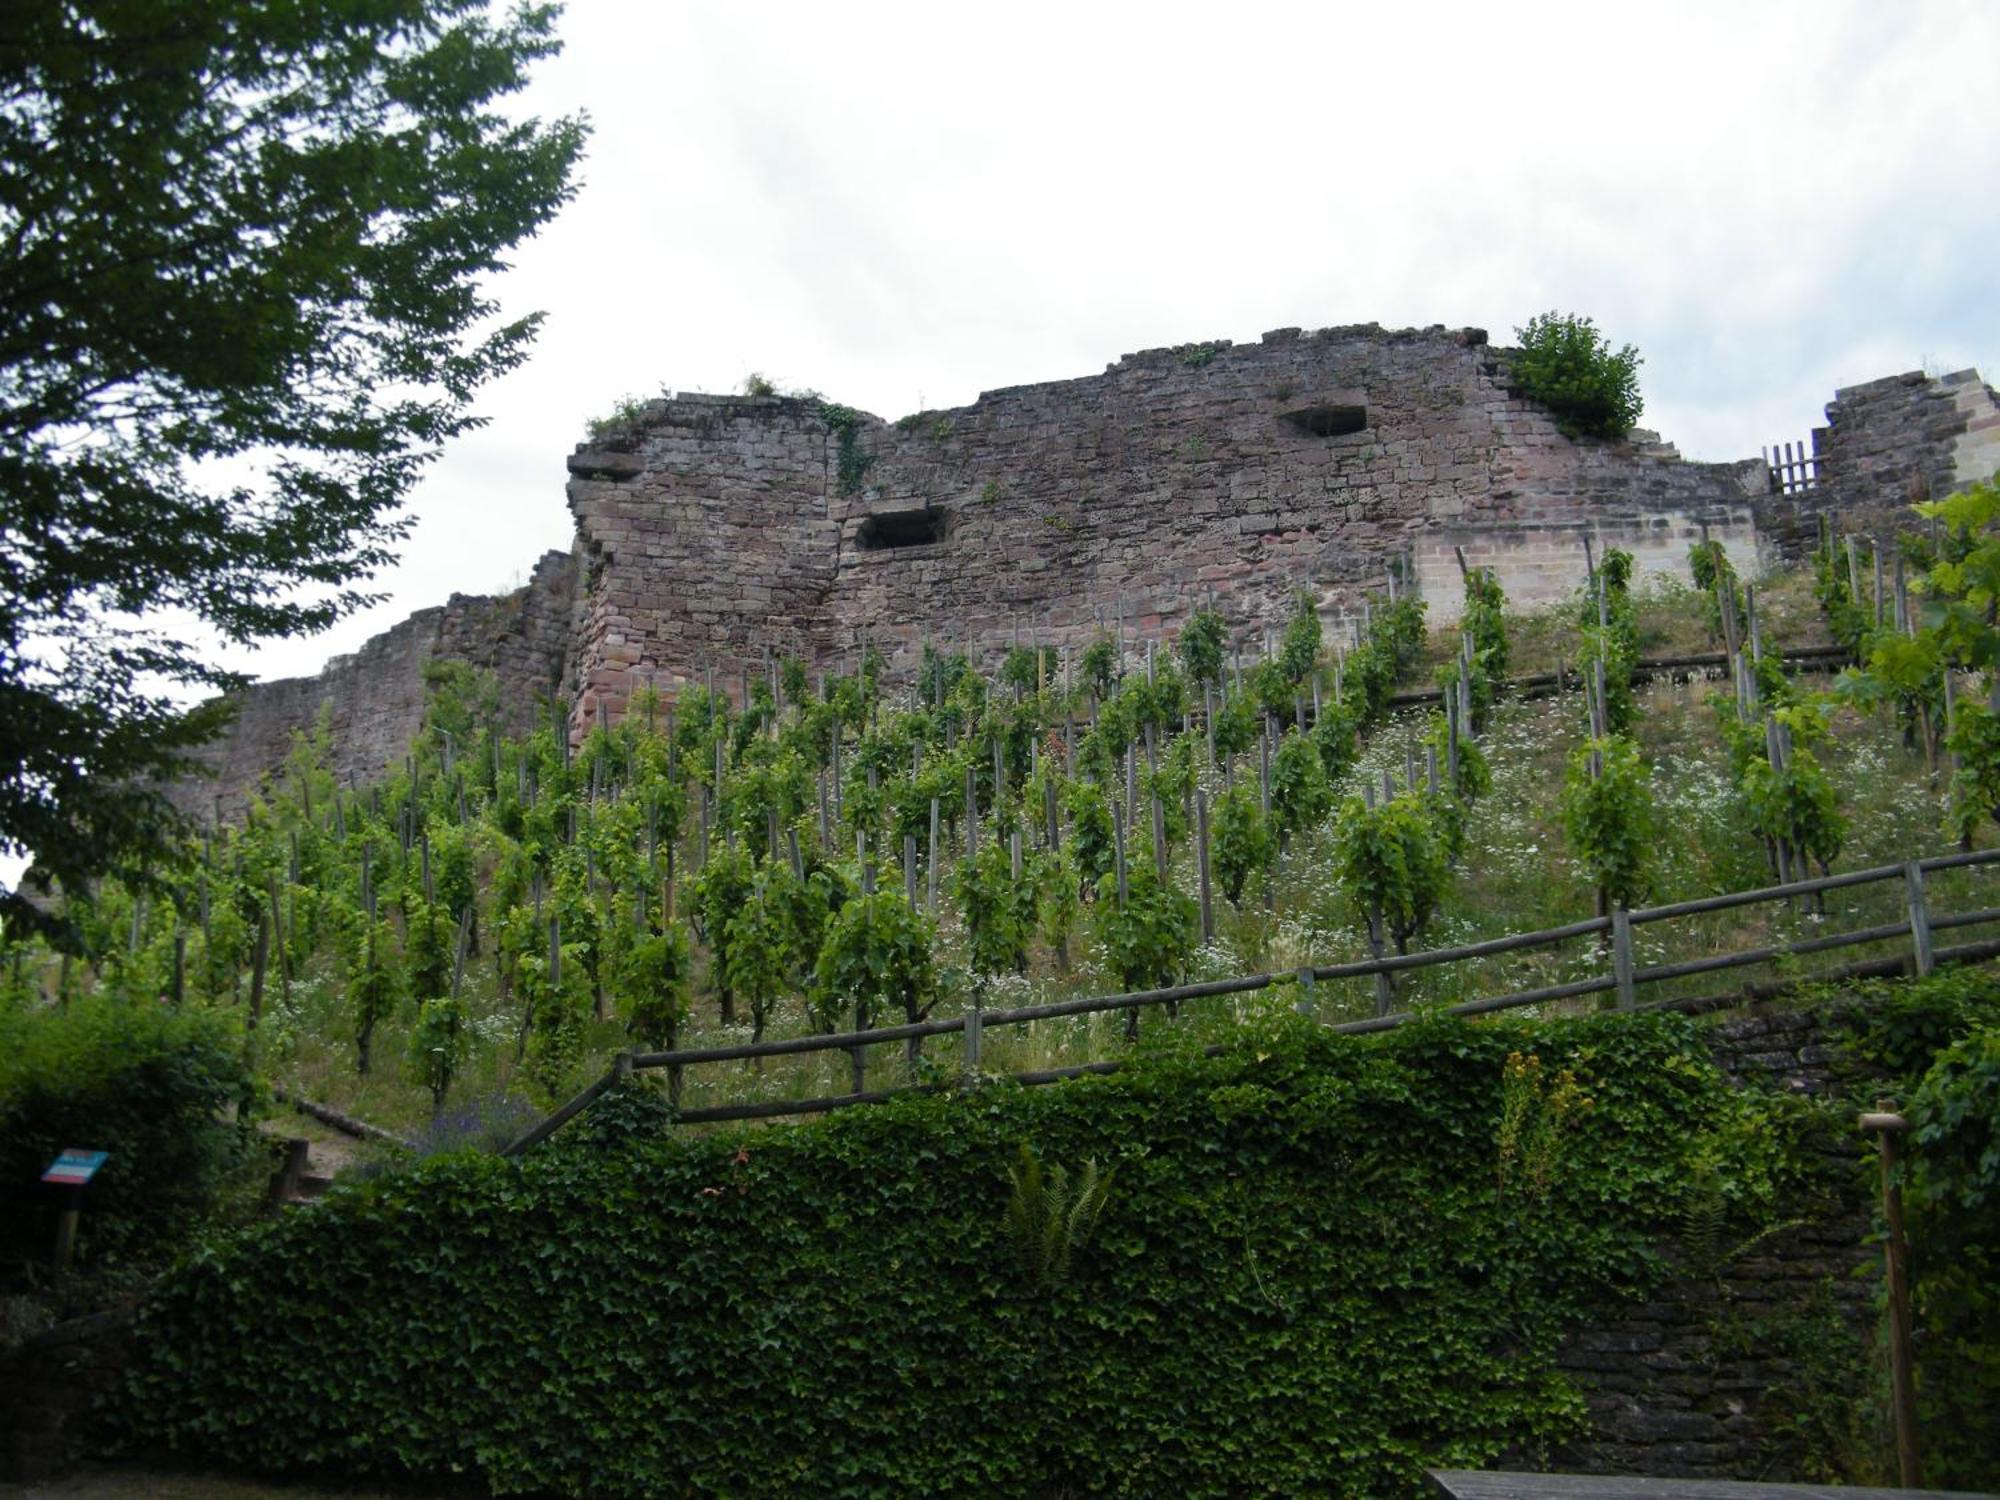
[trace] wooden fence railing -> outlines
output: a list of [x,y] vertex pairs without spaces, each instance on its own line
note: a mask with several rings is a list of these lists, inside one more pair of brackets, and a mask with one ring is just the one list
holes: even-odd
[[[961,1034],[964,1073],[979,1074],[985,1030],[1046,1019],[1142,1009],[1297,984],[1301,1012],[1314,1014],[1319,984],[1384,977],[1594,937],[1609,950],[1610,973],[1472,1000],[1442,1008],[1450,1015],[1477,1015],[1595,994],[1612,994],[1619,1009],[1639,1009],[1638,988],[1701,974],[1876,943],[1908,940],[1908,953],[1849,967],[1846,974],[1930,973],[1939,961],[1984,958],[2000,953],[2000,942],[1938,949],[1935,933],[2000,921],[2000,906],[1946,914],[1930,911],[1926,878],[1940,871],[2000,864],[2000,848],[1928,858],[1589,918],[1562,926],[1441,949],[1106,996],[1094,996],[1000,1010],[973,1009],[961,1016],[861,1031],[716,1047],[621,1054],[609,1071],[505,1149],[516,1155],[550,1136],[633,1070],[667,1069],[676,1090],[685,1069],[713,1063],[857,1050],[888,1043],[919,1044],[927,1038]],[[1837,889],[1901,881],[1903,916],[1899,921],[1670,963],[1641,966],[1635,962],[1633,930],[1642,926],[1759,904],[1804,901]],[[682,1110],[680,1123],[718,1122],[814,1114],[953,1086],[937,1081],[835,1096],[759,1101]],[[1393,1011],[1389,984],[1378,985],[1376,1016],[1330,1024],[1329,1030],[1350,1034],[1384,1031],[1407,1022],[1414,1013]],[[1117,1070],[1122,1064],[1110,1061],[1006,1075],[1028,1085]],[[1714,1002],[1706,997],[1653,1002],[1668,1007]]]

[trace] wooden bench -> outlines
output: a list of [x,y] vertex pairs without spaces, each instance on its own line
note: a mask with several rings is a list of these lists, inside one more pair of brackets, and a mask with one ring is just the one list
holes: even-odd
[[1437,1493],[1452,1500],[1996,1500],[2000,1497],[1974,1495],[1969,1492],[1699,1480],[1675,1480],[1644,1477],[1598,1476],[1470,1471],[1429,1471]]

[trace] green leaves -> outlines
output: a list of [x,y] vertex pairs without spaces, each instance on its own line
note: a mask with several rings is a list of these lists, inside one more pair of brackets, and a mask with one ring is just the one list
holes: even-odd
[[1631,739],[1616,737],[1589,741],[1570,756],[1561,797],[1562,825],[1572,853],[1613,908],[1639,905],[1650,889],[1652,853],[1655,841],[1654,810],[1647,769]]
[[1068,1281],[1076,1252],[1086,1247],[1095,1232],[1117,1174],[1115,1169],[1101,1174],[1094,1158],[1086,1160],[1073,1185],[1066,1167],[1057,1164],[1046,1171],[1030,1146],[1023,1142],[1010,1175],[1011,1190],[1005,1214],[1006,1230],[1019,1262],[1024,1283],[1030,1291],[1045,1292]]
[[959,866],[955,886],[966,924],[973,970],[988,975],[1022,971],[1026,965],[1029,942],[1036,929],[1036,886],[1031,880],[1014,878],[1012,849],[996,834]]
[[[1490,1462],[1506,1447],[1575,1436],[1588,1418],[1554,1361],[1563,1338],[1594,1304],[1646,1289],[1662,1272],[1651,1246],[1675,1218],[1685,1149],[1729,1098],[1696,1025],[1677,1017],[1623,1016],[1543,1025],[1433,1021],[1363,1043],[1284,1021],[1224,1050],[1140,1048],[1119,1076],[1061,1087],[913,1098],[794,1128],[667,1134],[657,1105],[620,1090],[587,1126],[511,1161],[458,1152],[352,1188],[187,1263],[148,1301],[122,1414],[131,1439],[279,1472],[333,1464],[347,1474],[560,1495],[1033,1493],[1137,1474],[1149,1493],[1416,1495],[1427,1464]],[[1503,1077],[1509,1052],[1537,1055],[1552,1078],[1569,1069],[1594,1104],[1565,1114],[1553,1158],[1521,1120],[1509,1193],[1496,1198]]]
[[[205,636],[240,641],[319,630],[367,599],[357,586],[387,559],[406,527],[395,511],[441,442],[476,422],[468,403],[480,385],[524,359],[537,320],[503,321],[480,285],[567,200],[585,132],[580,120],[521,121],[499,105],[554,48],[552,7],[524,6],[495,22],[473,0],[408,0],[383,7],[28,5],[0,51],[0,91],[17,105],[0,124],[0,526],[9,537],[0,673],[0,844],[35,852],[38,870],[79,891],[98,873],[159,858],[172,827],[154,777],[172,774],[227,718],[220,705],[183,713],[159,686],[230,687]],[[200,621],[204,633],[154,627],[162,609]],[[10,918],[36,921],[34,908],[11,900]]]
[[1318,745],[1297,729],[1283,734],[1271,767],[1271,808],[1273,829],[1282,848],[1298,833],[1310,830],[1323,820],[1332,803],[1332,792]]
[[1371,807],[1360,797],[1350,798],[1341,811],[1338,831],[1339,849],[1336,873],[1343,891],[1361,913],[1379,915],[1402,952],[1442,901],[1450,879],[1448,847],[1421,796],[1407,794]]
[[1515,333],[1521,344],[1510,365],[1516,387],[1548,408],[1567,435],[1621,438],[1633,427],[1644,408],[1636,380],[1641,357],[1631,344],[1613,352],[1589,317],[1551,312],[1535,316]]
[[661,931],[643,933],[628,941],[615,978],[618,990],[623,997],[631,1034],[647,1047],[671,1049],[690,1012],[689,993],[692,964],[690,946],[683,924],[671,921]]
[[1150,857],[1141,855],[1129,861],[1124,906],[1119,905],[1115,874],[1103,877],[1097,895],[1097,935],[1103,949],[1105,963],[1125,990],[1138,990],[1165,987],[1181,977],[1193,955],[1198,937],[1198,912],[1195,901],[1170,883],[1160,881]]
[[900,1010],[908,1022],[923,1020],[938,997],[938,977],[932,954],[934,933],[928,920],[911,910],[902,891],[886,889],[847,900],[833,920],[816,962],[814,992],[822,1023],[831,1028],[851,1022],[863,1030],[884,1010]]
[[1212,817],[1212,861],[1225,895],[1232,905],[1240,905],[1247,880],[1252,873],[1268,871],[1277,856],[1276,840],[1262,811],[1259,793],[1246,782],[1231,782],[1217,798]]
[[1220,612],[1210,607],[1195,610],[1181,630],[1178,647],[1188,679],[1196,685],[1218,686],[1221,682],[1226,638],[1226,624]]

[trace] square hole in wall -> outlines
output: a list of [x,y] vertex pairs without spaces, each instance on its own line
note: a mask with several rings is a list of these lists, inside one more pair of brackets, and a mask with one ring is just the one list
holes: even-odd
[[945,511],[925,507],[919,509],[873,513],[863,518],[857,532],[857,546],[864,551],[886,550],[935,544],[945,540],[947,515]]
[[1335,437],[1363,431],[1368,424],[1365,405],[1315,403],[1283,413],[1283,418],[1308,435],[1320,437]]

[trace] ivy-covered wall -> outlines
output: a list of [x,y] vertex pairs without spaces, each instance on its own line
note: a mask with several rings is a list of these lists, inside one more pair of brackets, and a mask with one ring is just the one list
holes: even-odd
[[[1294,1022],[1212,1057],[1165,1041],[1123,1074],[1043,1090],[1002,1087],[852,1111],[811,1126],[692,1137],[658,1129],[662,1103],[635,1088],[519,1163],[463,1154],[349,1190],[186,1264],[144,1312],[123,1416],[132,1441],[257,1467],[416,1477],[475,1476],[498,1491],[573,1494],[1417,1494],[1423,1467],[1545,1462],[1588,1448],[1606,1385],[1574,1354],[1684,1284],[1734,1266],[1824,1204],[1828,1181],[1866,1181],[1849,1105],[1782,1089],[1733,1086],[1714,1060],[1711,1027],[1682,1017],[1628,1015],[1549,1023],[1432,1021],[1362,1042]],[[1009,1235],[1009,1214],[1048,1227],[1012,1181],[1025,1145],[1046,1172],[1112,1171],[1100,1218],[1062,1261]]]

